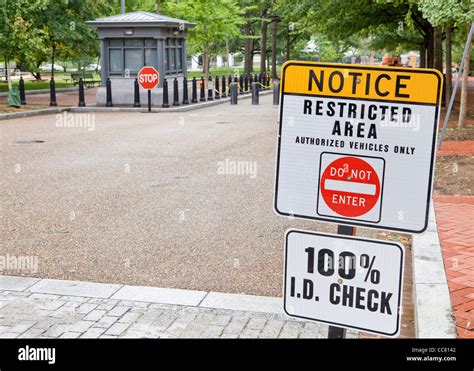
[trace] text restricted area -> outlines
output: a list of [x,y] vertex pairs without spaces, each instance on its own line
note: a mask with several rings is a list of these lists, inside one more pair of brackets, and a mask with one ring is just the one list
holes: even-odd
[[440,100],[441,78],[439,72],[433,70],[323,64],[318,63],[290,61],[283,66],[274,207],[279,215],[313,219],[329,222],[418,233],[423,232],[427,226],[433,179],[435,152]]
[[401,244],[385,241],[364,239],[356,237],[326,234],[297,230],[290,230],[286,232],[285,251],[284,310],[290,316],[308,319],[340,327],[356,329],[388,336],[399,336],[400,324],[402,299],[404,248]]

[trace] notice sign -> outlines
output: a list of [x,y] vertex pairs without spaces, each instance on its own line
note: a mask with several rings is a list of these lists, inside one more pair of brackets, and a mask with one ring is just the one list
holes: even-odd
[[360,66],[291,61],[284,64],[282,72],[281,99],[274,208],[281,215],[321,220],[330,222],[418,233],[423,232],[427,227],[434,166],[441,86],[441,74],[435,70]]
[[376,333],[387,336],[398,336],[400,330],[403,278],[404,246],[398,243],[386,241],[372,240],[349,236],[326,234],[295,230],[290,230],[286,232],[285,253],[284,311],[290,316],[308,319],[330,325]]

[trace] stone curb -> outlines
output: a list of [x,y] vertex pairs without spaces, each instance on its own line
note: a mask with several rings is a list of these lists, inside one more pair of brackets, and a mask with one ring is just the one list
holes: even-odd
[[68,107],[57,107],[55,108],[51,108],[35,110],[31,111],[19,112],[0,114],[0,120],[6,120],[13,119],[30,117],[61,113],[65,111],[68,111],[72,108]]
[[429,224],[425,233],[417,235],[413,235],[413,287],[415,318],[415,329],[417,338],[456,338],[456,331],[449,290],[444,267],[444,262],[441,251],[441,247],[438,234],[435,214],[432,201],[430,209]]
[[38,294],[76,296],[92,298],[112,299],[174,305],[190,306],[202,308],[221,309],[279,314],[284,315],[282,298],[261,296],[191,290],[127,285],[98,283],[82,281],[74,281],[0,275],[0,290],[26,292],[30,292]]

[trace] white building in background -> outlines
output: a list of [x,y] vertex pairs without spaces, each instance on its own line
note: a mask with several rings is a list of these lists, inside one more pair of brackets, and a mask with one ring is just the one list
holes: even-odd
[[[236,57],[241,53],[229,53],[227,57],[227,62],[224,56],[218,55],[215,59],[211,61],[211,67],[228,67],[226,66],[233,67],[241,65],[235,61]],[[202,71],[202,59],[200,54],[192,55],[188,60],[188,71]],[[228,65],[227,63],[228,60]]]

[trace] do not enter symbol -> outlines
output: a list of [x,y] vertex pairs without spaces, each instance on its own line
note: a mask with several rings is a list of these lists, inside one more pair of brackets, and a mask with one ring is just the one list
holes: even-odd
[[320,182],[321,195],[330,209],[341,216],[352,217],[357,217],[365,214],[372,210],[379,200],[381,191],[381,186],[379,177],[375,169],[367,162],[357,157],[350,157],[348,156],[339,158],[329,164],[322,174]]

